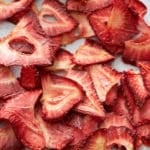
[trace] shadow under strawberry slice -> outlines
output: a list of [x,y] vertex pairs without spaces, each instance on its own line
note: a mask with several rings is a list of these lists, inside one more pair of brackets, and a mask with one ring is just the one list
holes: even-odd
[[34,149],[41,149],[45,147],[45,143],[43,135],[41,130],[40,129],[38,124],[35,119],[34,112],[34,107],[37,100],[41,93],[41,91],[34,91],[30,92],[25,92],[19,95],[14,98],[10,99],[5,103],[4,104],[3,108],[0,111],[0,118],[8,120],[11,124],[14,130],[16,136],[23,144],[29,148]]
[[55,119],[59,118],[63,116],[74,106],[78,103],[83,99],[83,92],[80,86],[73,81],[64,77],[62,77],[46,73],[42,75],[41,79],[43,91],[43,95],[41,99],[42,107],[42,114],[45,119]]
[[59,2],[60,1],[54,0],[56,1],[50,0],[44,0],[43,5],[42,3],[42,8],[39,14],[39,20],[42,27],[45,32],[48,36],[56,36],[72,30],[77,26],[77,24],[76,22],[67,11],[64,6],[64,5]]

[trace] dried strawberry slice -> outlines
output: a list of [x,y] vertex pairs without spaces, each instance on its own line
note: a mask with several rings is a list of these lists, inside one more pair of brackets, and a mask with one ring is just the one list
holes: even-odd
[[65,50],[61,48],[60,47],[55,56],[54,62],[53,60],[53,65],[46,67],[44,69],[52,71],[56,71],[65,70],[71,69],[75,64],[74,65],[72,58],[73,60],[73,55],[68,51]]
[[[105,19],[105,23],[104,20],[99,22],[100,18],[101,19],[101,15],[104,14],[100,12],[103,10],[98,10],[98,11],[91,14],[89,18],[90,20],[90,22],[96,34],[99,39],[108,50],[109,51],[112,53],[119,53],[118,48],[120,49],[120,48],[124,46],[124,42],[130,39],[138,33],[137,31],[138,17],[138,16],[129,9],[127,4],[123,1],[118,0],[114,0],[113,7],[111,11],[109,13],[111,14],[108,16],[105,17],[107,18],[102,17],[103,18]],[[117,50],[116,48],[117,45]]]
[[125,73],[125,78],[127,85],[128,83],[129,91],[130,89],[132,94],[133,94],[135,101],[136,105],[138,106],[142,106],[147,98],[148,98],[149,94],[149,93],[146,89],[144,85],[144,84],[141,74],[137,72],[133,71],[129,71]]
[[63,33],[68,32],[74,29],[77,25],[76,21],[69,15],[65,9],[65,7],[59,1],[55,0],[56,1],[50,0],[45,0],[42,5],[42,8],[39,15],[39,20],[42,27],[46,34],[50,36],[54,36],[59,35]]
[[83,93],[81,88],[74,82],[66,78],[54,75],[47,74],[45,73],[41,78],[43,91],[43,95],[41,99],[42,107],[42,112],[45,119],[55,119],[61,117],[67,113],[74,105],[81,101],[83,97]]
[[19,81],[20,79],[20,83],[22,86],[23,87],[28,90],[32,90],[40,87],[40,78],[38,69],[34,66],[28,66],[26,67],[22,67],[21,71],[21,75]]
[[74,130],[73,128],[66,125],[61,122],[51,123],[53,122],[47,122],[43,120],[40,113],[36,113],[36,117],[40,125],[41,129],[43,132],[44,137],[46,142],[46,148],[53,149],[62,149],[69,143],[73,140],[73,136]]
[[67,0],[67,9],[70,10],[76,11],[90,13],[88,12],[95,11],[97,9],[101,9],[108,6],[108,5],[112,4],[112,0],[77,0],[79,1],[75,0]]
[[141,126],[140,126],[135,130],[137,131],[136,134],[137,135],[136,140],[136,146],[139,147],[143,144],[149,146],[150,146],[150,124],[146,124]]
[[114,70],[110,67],[106,65],[96,64],[98,65],[92,65],[88,67],[87,68],[88,72],[89,72],[93,82],[98,96],[101,102],[105,102],[106,98],[106,96],[108,92],[112,87],[120,82],[121,74],[122,73],[119,73],[115,70]]
[[86,38],[95,36],[95,34],[90,24],[89,25],[88,15],[84,13],[76,12],[70,12],[71,16],[77,21],[78,25],[77,27],[70,32],[63,34],[61,38],[62,38],[61,41],[62,45],[65,45],[70,43],[81,38]]
[[34,106],[37,100],[41,93],[41,91],[35,91],[31,92],[25,92],[19,95],[14,98],[10,99],[5,103],[3,108],[0,111],[0,118],[3,119],[7,119],[11,124],[14,130],[16,137],[26,146],[32,149],[41,149],[45,147],[45,143],[43,135],[35,119],[34,112]]
[[46,37],[38,22],[38,21],[34,13],[30,12],[31,13],[26,14],[19,22],[16,27],[9,36],[0,41],[0,45],[1,49],[0,50],[0,54],[1,58],[0,63],[6,65],[6,66],[11,65],[22,65],[24,66],[37,64],[40,65],[47,64],[51,64],[51,62],[55,53],[56,49],[54,49],[55,45],[53,44],[55,44],[50,38]]
[[107,137],[106,148],[109,150],[114,149],[112,148],[118,147],[118,149],[122,149],[121,148],[128,150],[133,150],[134,148],[134,143],[132,135],[128,129],[123,127],[118,127],[120,128],[110,128],[107,132]]
[[75,109],[76,110],[83,113],[92,115],[96,115],[96,116],[104,118],[105,114],[103,107],[100,103],[95,90],[94,87],[92,80],[88,72],[87,71],[73,70],[69,70],[66,76],[67,77],[73,80],[78,83],[82,87],[85,92],[86,96],[83,101],[79,103]]
[[[6,123],[5,122],[4,127],[1,127],[0,130],[0,149],[3,150],[11,150],[9,149],[13,150],[16,149],[14,150],[19,150],[22,146],[21,144],[17,139],[12,128],[10,124]],[[2,121],[1,124],[3,123]]]
[[148,91],[150,92],[150,62],[148,61],[140,61],[142,62],[137,62],[137,64],[140,69],[141,74],[144,82],[144,84]]
[[18,12],[22,11],[23,10],[27,8],[25,7],[27,7],[31,4],[32,0],[20,0],[18,1],[14,1],[9,3],[7,2],[1,1],[0,6],[0,10],[1,14],[0,16],[0,20],[4,20],[11,17],[12,16]]
[[86,65],[99,63],[103,63],[114,59],[114,57],[103,49],[99,44],[92,40],[86,40],[86,42],[78,48],[74,55],[74,59],[73,59],[76,64],[82,65]]
[[101,125],[100,127],[106,129],[108,129],[112,127],[125,127],[131,130],[132,132],[133,128],[131,124],[128,119],[124,116],[117,115],[113,113],[111,113],[107,115],[104,121]]
[[19,83],[15,77],[12,73],[9,68],[2,66],[0,66],[0,98],[6,99],[10,97],[12,97],[24,91],[24,90],[19,84]]

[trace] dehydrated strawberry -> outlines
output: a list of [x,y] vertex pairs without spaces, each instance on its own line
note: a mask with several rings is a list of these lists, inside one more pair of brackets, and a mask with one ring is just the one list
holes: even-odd
[[74,105],[81,101],[83,97],[83,93],[81,88],[74,82],[66,78],[54,75],[47,74],[45,73],[41,78],[43,91],[43,95],[41,99],[42,107],[42,112],[45,119],[55,119],[61,117],[67,113]]
[[86,40],[86,42],[78,48],[74,55],[74,59],[73,59],[76,64],[83,65],[87,65],[99,63],[102,63],[113,60],[114,58],[114,57],[103,49],[99,44],[94,41],[90,40]]
[[[12,128],[10,124],[6,123],[5,122],[4,127],[1,127],[0,130],[0,149],[3,150],[11,150],[9,149],[13,150],[16,149],[14,150],[19,150],[22,146],[21,144],[17,139]],[[2,125],[2,122],[1,123]]]
[[113,113],[111,113],[107,115],[104,121],[101,125],[100,127],[106,129],[108,129],[112,127],[125,127],[131,130],[132,132],[133,128],[130,122],[125,116],[116,115]]
[[130,39],[138,33],[137,28],[138,20],[138,16],[129,9],[127,4],[123,1],[118,0],[114,0],[112,10],[107,14],[111,13],[109,14],[111,15],[107,16],[105,14],[106,18],[103,17],[105,20],[99,21],[101,19],[101,15],[104,14],[100,12],[103,10],[99,10],[91,14],[89,18],[91,24],[97,36],[101,42],[107,49],[109,51],[114,54],[119,53],[120,53],[120,50],[117,50],[124,46],[124,42]]
[[8,99],[6,98],[12,97],[24,91],[24,90],[19,84],[19,83],[15,77],[12,73],[10,69],[9,68],[4,66],[0,66],[0,98],[4,99]]
[[58,71],[63,70],[65,71],[72,68],[75,64],[73,62],[73,56],[70,52],[65,50],[61,48],[60,47],[55,56],[55,58],[53,64],[53,65],[46,67],[44,69],[52,71]]
[[27,8],[25,7],[27,7],[31,4],[32,0],[18,0],[20,1],[16,0],[18,1],[14,1],[10,3],[2,1],[1,0],[0,7],[1,16],[0,14],[0,20],[4,20],[11,17],[12,16],[18,12],[22,11],[23,10]]
[[108,5],[112,4],[112,0],[77,0],[79,1],[73,0],[67,0],[67,4],[65,5],[67,5],[67,9],[70,10],[89,13],[92,11],[95,11],[97,9],[101,9],[108,6]]
[[106,96],[108,92],[112,87],[120,82],[121,75],[122,74],[114,70],[109,66],[105,65],[98,64],[96,65],[92,65],[88,67],[87,68],[88,72],[89,72],[93,82],[98,96],[101,102],[105,102],[106,98]]
[[75,70],[69,70],[66,76],[67,77],[73,80],[79,84],[83,89],[86,95],[86,96],[83,100],[83,101],[79,103],[75,109],[76,110],[86,114],[95,115],[99,117],[102,117],[102,119],[105,115],[104,109],[102,105],[100,103],[98,97],[94,88],[94,86],[91,78],[88,72],[87,71]]
[[78,25],[77,27],[70,32],[66,33],[62,35],[61,36],[61,44],[64,45],[68,44],[72,42],[81,38],[86,38],[95,36],[95,34],[90,24],[89,25],[88,15],[83,13],[77,12],[70,12],[71,16],[77,21]]
[[0,118],[8,120],[11,124],[14,130],[16,137],[26,146],[32,149],[41,149],[45,147],[45,141],[42,133],[35,119],[34,112],[34,107],[37,100],[41,93],[41,91],[34,91],[32,92],[25,92],[19,95],[14,98],[10,99],[5,103],[3,107],[0,111]]
[[51,0],[45,0],[42,5],[42,8],[39,15],[39,20],[42,27],[46,34],[50,36],[54,36],[62,34],[66,32],[68,32],[74,29],[77,25],[76,21],[68,14],[63,4],[56,0],[55,1]]
[[28,90],[32,90],[40,87],[40,77],[38,69],[34,66],[25,66],[27,67],[22,67],[21,71],[21,75],[19,81],[20,79],[20,83],[22,86],[23,87]]
[[46,142],[46,146],[44,147],[51,149],[59,149],[59,150],[63,148],[74,139],[73,138],[74,129],[66,125],[61,122],[59,122],[53,123],[49,121],[49,122],[44,121],[42,117],[41,118],[41,114],[42,113],[38,112],[36,113],[36,117],[38,121],[42,131],[43,131],[43,134]]
[[0,54],[1,58],[0,63],[6,65],[6,66],[11,65],[22,65],[24,66],[38,64],[36,65],[51,64],[53,58],[55,53],[56,49],[54,49],[55,43],[49,38],[45,36],[45,34],[41,28],[36,17],[34,13],[30,12],[31,13],[26,14],[19,22],[16,27],[11,33],[11,34],[2,40],[0,41],[0,45],[1,49],[0,50]]

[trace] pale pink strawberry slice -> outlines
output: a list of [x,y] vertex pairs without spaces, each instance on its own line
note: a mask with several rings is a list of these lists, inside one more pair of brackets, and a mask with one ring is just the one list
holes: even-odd
[[150,136],[150,124],[147,124],[140,126],[135,130],[137,130],[136,135],[137,136],[136,139],[136,147],[139,147],[144,144],[145,145],[150,146],[150,138],[149,140]]
[[10,69],[10,68],[4,66],[0,66],[0,98],[5,99],[10,98],[8,97],[12,97],[24,91],[24,90],[20,85],[16,78],[15,77],[12,73]]
[[55,119],[63,116],[75,105],[83,99],[83,93],[81,87],[78,85],[73,81],[66,78],[54,75],[46,74],[46,73],[42,75],[41,79],[43,91],[43,95],[41,99],[42,107],[42,113],[44,118],[47,119]]
[[57,51],[57,52],[55,56],[55,58],[52,65],[44,68],[44,69],[52,71],[59,71],[63,70],[65,71],[69,69],[74,68],[72,67],[76,64],[73,63],[73,56],[70,52],[65,50],[61,48]]
[[0,56],[1,58],[0,63],[6,65],[6,66],[11,65],[22,65],[24,66],[38,64],[36,65],[51,64],[53,58],[56,50],[55,48],[56,44],[51,39],[47,37],[41,28],[38,21],[36,16],[34,13],[30,12],[23,17],[16,26],[14,30],[5,38],[0,41]]
[[138,106],[142,106],[147,98],[149,97],[149,93],[145,87],[144,84],[141,74],[137,72],[133,71],[129,71],[125,73],[125,79],[130,91],[132,92],[130,93],[132,93],[135,100],[136,105]]
[[43,5],[42,3],[42,8],[39,15],[39,20],[42,27],[46,34],[50,36],[54,36],[62,34],[66,32],[68,32],[74,29],[77,25],[76,21],[72,18],[70,14],[68,13],[63,4],[56,0],[44,0]]
[[97,64],[95,65],[90,65],[87,69],[91,77],[96,91],[99,98],[101,102],[105,102],[106,100],[106,96],[109,91],[114,85],[119,84],[121,76],[121,73],[117,72],[117,71],[112,69],[111,67],[106,65]]
[[125,116],[117,115],[113,113],[110,113],[109,115],[108,113],[104,121],[101,125],[100,127],[106,129],[108,129],[112,127],[124,127],[130,129],[132,132],[133,128],[130,122]]
[[112,4],[112,0],[77,0],[79,1],[75,0],[67,0],[67,4],[65,5],[67,5],[67,9],[70,10],[89,13],[92,11],[94,11],[98,9],[101,9],[108,6],[108,5]]
[[114,58],[114,57],[103,49],[98,43],[93,40],[86,40],[84,44],[79,47],[75,53],[73,59],[76,64],[83,65],[87,65],[99,63],[102,63],[113,60]]
[[83,101],[78,104],[75,109],[76,110],[85,114],[95,115],[99,117],[102,117],[102,119],[105,115],[104,109],[100,102],[95,90],[94,87],[92,80],[88,72],[83,70],[82,71],[80,70],[75,70],[71,69],[73,70],[69,70],[66,76],[67,77],[73,80],[79,84],[83,89],[86,95],[86,96],[83,100]]
[[25,7],[27,7],[31,4],[32,0],[18,0],[20,1],[15,1],[7,3],[9,2],[7,2],[1,1],[0,6],[0,13],[1,11],[0,15],[1,13],[0,17],[0,20],[4,20],[8,18],[9,18],[18,12],[22,11],[23,10],[27,8]]
[[[19,141],[17,139],[11,126],[8,122],[4,124],[4,127],[2,127],[1,125],[0,131],[0,149],[3,150],[18,150],[22,148],[23,147]],[[1,124],[2,125],[3,122],[1,122]]]
[[61,37],[61,44],[64,45],[68,44],[72,42],[81,38],[86,38],[95,36],[95,34],[90,24],[89,25],[88,15],[84,13],[76,12],[72,11],[74,12],[70,12],[71,16],[77,21],[78,25],[77,27],[70,32],[66,33],[64,33]]
[[46,146],[44,147],[51,149],[62,149],[69,143],[73,140],[73,136],[74,130],[73,128],[66,125],[62,122],[61,121],[54,123],[56,122],[44,121],[43,119],[40,112],[37,112],[36,115],[36,117],[39,123],[40,127],[43,132],[44,137],[46,142]]
[[45,146],[45,141],[41,130],[40,129],[38,124],[35,119],[34,108],[36,102],[41,93],[41,91],[34,91],[32,92],[25,92],[19,95],[14,98],[10,99],[5,103],[3,107],[0,111],[0,118],[8,120],[11,124],[14,130],[16,136],[23,144],[29,148],[34,149],[43,149]]
[[128,129],[123,127],[119,127],[115,128],[110,128],[107,132],[107,138],[106,145],[106,149],[110,150],[116,147],[116,148],[120,149],[123,148],[127,150],[133,150],[134,148],[134,140],[132,135]]

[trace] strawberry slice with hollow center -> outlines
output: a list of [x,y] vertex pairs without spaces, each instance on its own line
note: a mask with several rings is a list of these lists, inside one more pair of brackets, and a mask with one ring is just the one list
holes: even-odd
[[79,1],[75,0],[67,0],[67,9],[70,10],[89,13],[92,11],[94,11],[98,9],[101,9],[108,6],[108,5],[112,4],[112,0],[77,0]]
[[76,64],[82,65],[86,65],[100,63],[106,62],[112,60],[113,60],[114,57],[103,49],[99,44],[94,41],[90,40],[86,40],[86,42],[78,48],[74,55],[74,59],[73,59]]
[[6,65],[6,66],[11,65],[22,65],[24,66],[38,64],[36,65],[51,64],[54,54],[56,50],[55,48],[55,44],[51,39],[46,36],[41,28],[37,19],[37,18],[33,12],[30,12],[23,17],[16,26],[14,30],[5,38],[0,41],[0,54],[1,58],[0,63]]
[[94,86],[94,87],[101,102],[104,102],[106,100],[106,96],[108,92],[114,85],[119,84],[121,76],[121,73],[119,73],[115,70],[114,70],[110,67],[106,65],[97,64],[95,65],[91,65],[87,67],[87,69],[92,79]]
[[83,101],[79,103],[75,109],[76,110],[86,114],[95,115],[99,117],[102,117],[102,119],[105,115],[104,109],[100,102],[99,101],[98,97],[94,88],[94,86],[91,78],[88,72],[87,71],[73,70],[69,70],[66,76],[67,77],[73,80],[78,83],[82,87],[85,92],[86,96],[83,100]]
[[[23,10],[27,8],[25,7],[27,7],[31,4],[32,0],[18,0],[20,1],[7,2],[1,1],[0,6],[0,10],[1,14],[0,16],[0,20],[4,20],[11,17],[12,16],[18,12],[22,11]],[[1,12],[6,12],[4,13]]]
[[39,20],[42,27],[46,34],[50,36],[54,36],[59,35],[63,33],[68,32],[75,28],[77,25],[76,21],[68,14],[64,7],[60,2],[56,0],[57,1],[49,0],[45,0],[42,5],[42,8],[39,15]]
[[44,118],[47,119],[55,119],[61,117],[67,113],[72,107],[83,99],[83,93],[81,88],[74,82],[66,78],[54,75],[47,74],[43,74],[42,77],[41,82],[42,80],[43,95],[41,99],[42,107],[42,113]]
[[0,66],[0,98],[4,99],[8,99],[6,98],[12,97],[24,91],[24,90],[19,84],[19,83],[15,77],[12,73],[10,69],[9,68],[4,66]]
[[0,111],[0,118],[8,120],[11,124],[14,130],[16,137],[26,146],[32,149],[41,149],[45,147],[45,143],[43,135],[40,129],[38,124],[35,119],[34,112],[34,107],[37,100],[41,93],[41,91],[34,91],[32,92],[25,92],[19,95],[14,98],[10,99],[5,103],[3,107]]

